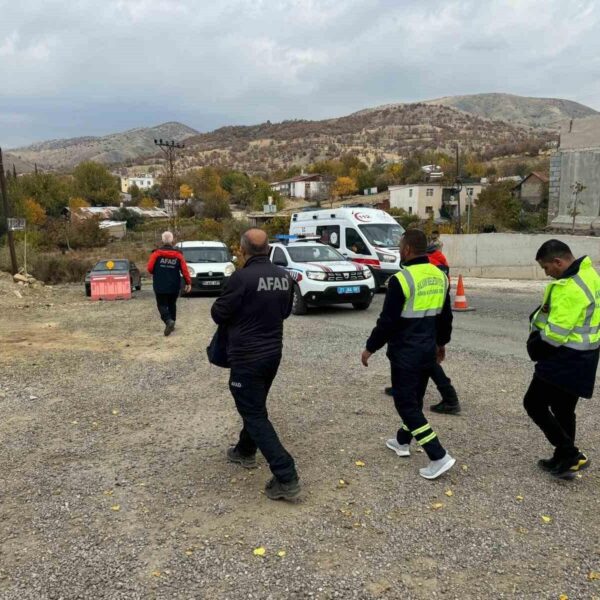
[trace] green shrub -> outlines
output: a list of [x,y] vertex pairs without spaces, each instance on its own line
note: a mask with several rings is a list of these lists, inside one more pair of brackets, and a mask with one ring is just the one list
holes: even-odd
[[85,274],[93,265],[93,261],[62,255],[40,254],[34,258],[29,271],[35,278],[48,284],[69,283],[83,283]]

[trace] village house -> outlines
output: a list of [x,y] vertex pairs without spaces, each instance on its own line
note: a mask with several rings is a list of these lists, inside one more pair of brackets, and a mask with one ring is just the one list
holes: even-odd
[[304,174],[277,182],[272,182],[270,185],[273,190],[279,192],[283,197],[312,200],[323,199],[327,198],[330,187],[333,181],[331,177],[318,174]]
[[121,192],[127,193],[133,185],[137,186],[140,190],[145,191],[149,190],[153,187],[155,183],[155,179],[152,175],[148,174],[136,176],[130,177],[121,177]]
[[455,195],[451,186],[438,183],[420,183],[389,186],[390,208],[399,208],[404,210],[410,215],[415,215],[424,220],[432,218],[436,221],[454,219],[458,213],[459,197],[462,214],[471,201],[474,205],[483,187],[482,182],[464,183],[459,195]]
[[547,197],[549,181],[549,177],[545,173],[537,172],[532,172],[513,188],[512,192],[515,197],[519,199],[525,208],[534,209],[539,207]]

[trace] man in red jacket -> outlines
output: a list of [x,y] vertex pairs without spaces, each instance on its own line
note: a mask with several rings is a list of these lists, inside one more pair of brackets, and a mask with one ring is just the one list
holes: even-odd
[[[455,389],[440,363],[436,363],[432,369],[430,377],[434,382],[442,398],[438,404],[431,406],[431,411],[446,414],[459,414],[461,410],[456,390]],[[438,236],[432,236],[432,240],[427,249],[427,255],[431,264],[435,265],[449,277],[449,267],[447,259],[440,249],[444,246]],[[392,387],[385,387],[385,394],[392,396]]]
[[176,318],[176,304],[180,291],[182,275],[185,281],[185,292],[189,293],[191,289],[191,279],[185,259],[181,251],[173,246],[174,237],[171,232],[167,231],[162,234],[163,246],[152,253],[147,266],[147,272],[153,275],[153,287],[160,316],[165,324],[164,336],[169,336],[175,328]]

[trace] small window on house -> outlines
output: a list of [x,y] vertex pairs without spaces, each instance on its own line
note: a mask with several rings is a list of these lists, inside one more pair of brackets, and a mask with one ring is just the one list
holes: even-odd
[[428,215],[433,215],[433,207],[431,206],[426,206],[425,210]]
[[411,188],[409,188],[409,197],[412,197],[413,193],[413,189]]
[[434,189],[432,188],[427,188],[426,191],[426,196],[428,197],[432,197],[434,192]]
[[410,205],[408,208],[408,214],[411,215],[412,215],[413,209],[412,205],[411,207]]
[[469,187],[467,188],[466,189],[467,195],[473,195],[474,191],[474,189],[473,187]]

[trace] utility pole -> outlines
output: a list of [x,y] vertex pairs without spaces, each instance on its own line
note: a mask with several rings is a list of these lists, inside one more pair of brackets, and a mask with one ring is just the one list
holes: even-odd
[[[175,169],[176,151],[185,147],[185,144],[177,143],[173,140],[169,141],[160,139],[154,139],[154,144],[160,148],[165,155],[167,163],[166,162],[165,190],[169,200],[171,201],[171,210],[174,214],[174,206],[173,202],[175,198],[176,192]],[[175,225],[175,217],[173,213],[172,224]]]
[[578,194],[587,188],[580,181],[577,181],[570,186],[573,194],[573,198],[572,209],[571,214],[573,218],[572,225],[572,234],[576,233],[575,232],[576,217],[579,213],[577,209],[578,207]]
[[456,195],[457,199],[457,233],[462,234],[461,212],[460,193],[462,189],[462,186],[459,175],[459,146],[456,142],[455,149],[456,173],[455,182],[454,186],[453,191]]
[[9,207],[6,182],[2,153],[2,149],[0,147],[0,190],[2,198],[5,225],[7,230],[7,237],[11,260],[11,271],[14,276],[18,271],[13,231],[9,226]]

